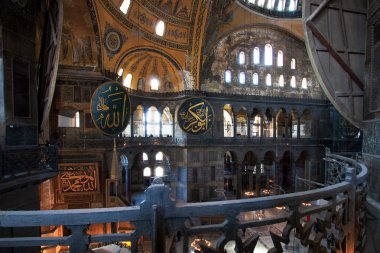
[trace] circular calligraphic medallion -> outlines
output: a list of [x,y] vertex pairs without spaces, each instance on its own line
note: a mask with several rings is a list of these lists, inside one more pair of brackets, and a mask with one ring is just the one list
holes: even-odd
[[92,97],[91,102],[91,113],[92,119],[96,127],[105,134],[110,135],[116,135],[122,132],[127,126],[129,122],[130,116],[130,101],[129,96],[125,89],[122,85],[114,81],[101,84],[95,91]]
[[214,120],[214,112],[210,104],[205,100],[201,98],[197,97],[193,97],[188,99],[181,104],[177,112],[178,123],[181,129],[188,134],[193,135],[201,135],[205,133],[210,130],[213,124]]

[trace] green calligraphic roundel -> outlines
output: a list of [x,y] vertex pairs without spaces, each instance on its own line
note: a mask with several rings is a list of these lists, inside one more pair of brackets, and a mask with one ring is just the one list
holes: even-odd
[[188,134],[195,135],[201,135],[207,132],[212,127],[214,120],[214,112],[210,104],[205,100],[201,98],[197,97],[192,98],[188,99],[181,104],[177,112],[178,123],[182,130]]
[[115,81],[112,81],[101,84],[95,91],[92,97],[91,102],[91,113],[92,119],[96,127],[105,134],[110,135],[116,135],[122,132],[127,126],[129,122],[130,116],[130,101],[129,96],[125,89],[122,85]]

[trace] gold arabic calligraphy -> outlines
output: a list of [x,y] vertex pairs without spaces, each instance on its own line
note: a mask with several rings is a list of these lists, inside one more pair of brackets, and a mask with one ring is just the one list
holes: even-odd
[[[115,87],[114,93],[110,85],[107,90],[101,92],[106,95],[106,98],[98,95],[98,102],[96,106],[96,111],[100,112],[99,116],[96,120],[99,124],[102,129],[108,129],[119,128],[119,126],[124,127],[125,117],[126,112],[125,107],[127,101],[127,97],[126,93],[122,91],[118,91],[118,87]],[[118,106],[118,102],[119,104],[121,99],[122,106]]]
[[196,133],[200,131],[204,131],[208,129],[209,117],[209,108],[204,102],[200,102],[191,106],[187,109],[187,112],[182,111],[180,114],[181,118],[184,120],[183,129],[187,132],[189,132]]
[[62,192],[87,192],[96,190],[96,168],[87,166],[77,166],[73,167],[66,167],[64,171],[60,176],[61,186]]

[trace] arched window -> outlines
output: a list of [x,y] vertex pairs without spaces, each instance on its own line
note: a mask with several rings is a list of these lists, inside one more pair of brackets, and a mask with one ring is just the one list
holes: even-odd
[[263,7],[265,3],[265,0],[258,0],[258,1],[257,5],[261,7]]
[[274,9],[275,1],[276,0],[268,0],[267,3],[266,9],[267,8],[268,9],[272,9],[270,10]]
[[148,161],[148,157],[146,153],[144,151],[143,153],[143,161]]
[[226,70],[225,73],[225,83],[231,83],[231,71],[230,70]]
[[297,116],[295,111],[292,111],[288,116],[288,130],[289,132],[287,136],[291,137],[292,138],[297,138],[298,127],[298,123]]
[[76,128],[80,127],[80,115],[79,111],[74,112],[70,110],[63,110],[62,115],[60,113],[58,116],[58,127],[76,127]]
[[311,136],[311,114],[309,110],[307,109],[306,109],[301,116],[300,121],[300,137],[303,138],[310,138]]
[[151,177],[151,168],[149,167],[145,167],[143,171],[143,176],[146,177]]
[[156,25],[155,32],[157,35],[162,36],[164,35],[165,25],[165,24],[161,19]]
[[162,152],[158,152],[156,155],[156,161],[162,161],[163,159],[163,153]]
[[159,166],[155,168],[155,176],[158,177],[163,177],[164,175],[164,171],[162,167]]
[[296,81],[295,76],[292,76],[290,81],[290,85],[292,88],[296,88]]
[[118,75],[120,78],[123,74],[123,68],[120,68],[118,71]]
[[234,123],[232,115],[233,113],[231,108],[230,105],[225,105],[223,110],[224,128],[224,137],[233,137],[234,135],[234,130],[233,132],[234,127]]
[[138,105],[136,109],[133,114],[133,126],[134,124],[133,131],[133,136],[138,137],[145,137],[145,123],[144,125],[145,120],[145,116],[143,108],[141,105]]
[[124,137],[131,137],[131,121],[123,131],[122,134]]
[[127,14],[130,4],[130,0],[124,0],[121,5],[120,8],[121,11],[125,14]]
[[291,69],[296,69],[296,61],[293,57],[291,60]]
[[277,7],[277,10],[280,11],[284,11],[285,9],[285,0],[279,0]]
[[147,113],[146,117],[147,125],[146,123],[147,129],[147,134],[148,138],[150,136],[158,137],[159,136],[160,124],[160,114],[156,108],[157,107],[151,106],[153,107],[150,107]]
[[268,73],[266,76],[266,84],[267,86],[271,86],[272,84],[271,75]]
[[302,80],[301,88],[303,89],[307,89],[307,80],[308,79],[304,78]]
[[274,117],[272,112],[271,109],[267,108],[263,116],[263,137],[272,137],[274,136],[273,125],[273,119]]
[[273,62],[272,47],[270,44],[266,44],[265,46],[264,57],[264,64],[269,66],[272,65]]
[[247,116],[245,115],[238,115],[236,119],[236,124],[237,124],[236,128],[236,132],[237,136],[247,136]]
[[279,87],[284,87],[284,77],[285,76],[281,75],[279,77]]
[[284,108],[280,108],[276,116],[276,124],[277,126],[276,131],[276,135],[279,137],[285,137],[287,136],[286,129],[287,131],[286,124],[286,112]]
[[162,136],[164,137],[168,137],[173,135],[173,117],[171,113],[170,114],[170,110],[167,106],[163,111],[162,116]]
[[132,78],[132,74],[130,73],[129,72],[123,82],[123,86],[129,88],[131,87]]
[[252,122],[251,120],[251,127],[252,131],[251,136],[256,137],[262,136],[261,135],[261,117],[260,115],[256,115],[253,120]]
[[245,53],[242,51],[240,51],[238,61],[240,65],[245,64]]
[[252,81],[253,85],[258,85],[259,84],[259,80],[258,75],[259,74],[255,73],[253,75]]
[[280,50],[279,49],[277,56],[277,65],[278,67],[282,67],[283,65],[283,52]]
[[260,62],[260,51],[259,47],[255,47],[253,51],[253,64],[259,64]]
[[159,83],[160,84],[158,79],[156,78],[152,78],[150,81],[150,86],[151,90],[156,91],[157,91],[159,87]]
[[80,114],[78,110],[75,114],[75,127],[80,127]]
[[297,8],[297,0],[290,0],[289,9],[289,11],[295,11]]
[[239,75],[239,83],[241,84],[245,84],[245,73],[244,72],[240,72]]

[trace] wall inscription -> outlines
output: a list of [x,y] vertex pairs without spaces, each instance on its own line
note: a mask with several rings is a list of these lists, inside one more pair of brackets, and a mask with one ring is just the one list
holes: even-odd
[[62,193],[85,192],[92,192],[97,191],[98,171],[98,167],[97,163],[74,163],[72,164],[59,164],[60,173],[59,174],[59,179],[60,189]]

